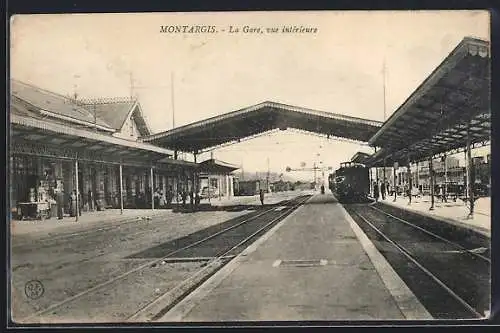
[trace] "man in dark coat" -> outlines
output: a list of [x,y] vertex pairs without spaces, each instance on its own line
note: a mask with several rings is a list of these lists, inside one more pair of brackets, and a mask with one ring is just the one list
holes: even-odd
[[187,195],[186,191],[183,190],[181,193],[182,203],[183,208],[186,204]]
[[60,189],[59,188],[56,194],[56,199],[57,215],[58,219],[63,219],[63,214],[64,198],[64,194],[62,190]]
[[386,194],[386,187],[385,182],[381,182],[383,183],[381,184],[380,189],[382,200],[385,200]]
[[261,204],[262,206],[264,203],[264,190],[262,189],[260,189],[260,193],[259,193]]
[[377,183],[375,182],[373,186],[374,197],[376,202],[378,202],[379,194],[379,187]]

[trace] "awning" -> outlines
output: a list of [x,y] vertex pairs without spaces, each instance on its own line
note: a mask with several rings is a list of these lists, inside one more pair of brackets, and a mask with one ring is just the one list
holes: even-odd
[[369,158],[368,164],[374,166],[381,166],[385,157],[388,164],[393,162],[406,163],[409,152],[412,162],[425,159],[432,155],[436,155],[466,146],[468,133],[471,144],[489,141],[491,132],[490,105],[490,57],[489,42],[471,38],[465,38],[381,127],[377,133],[369,140],[369,145],[383,148]]
[[272,102],[265,102],[253,106],[190,124],[164,132],[141,138],[142,142],[149,142],[156,145],[171,149],[189,152],[197,152],[231,142],[235,143],[245,138],[276,129],[286,130],[288,127],[328,136],[344,138],[363,142],[367,142],[381,127],[381,122],[293,106]]
[[11,148],[16,153],[16,145],[28,144],[32,148],[34,155],[38,152],[41,154],[46,150],[51,152],[58,149],[67,153],[67,157],[71,156],[86,159],[95,159],[101,161],[118,161],[124,159],[128,159],[150,163],[152,162],[169,164],[182,165],[189,167],[196,167],[195,163],[171,159],[173,152],[163,148],[140,142],[131,141],[111,136],[72,127],[51,121],[36,119],[28,117],[11,114],[10,119],[11,126],[10,131]]
[[239,169],[239,167],[232,164],[221,161],[214,159],[210,159],[199,163],[199,171],[202,172],[210,174],[228,174],[238,169]]

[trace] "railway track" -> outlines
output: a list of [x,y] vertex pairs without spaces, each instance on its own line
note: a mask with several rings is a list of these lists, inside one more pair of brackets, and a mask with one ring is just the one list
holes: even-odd
[[393,209],[387,211],[383,205],[345,205],[346,209],[421,302],[436,319],[477,319],[486,317],[490,309],[490,273],[491,261],[489,253],[489,247],[480,236],[473,236],[470,231],[453,233],[445,226],[440,226],[440,222],[424,219],[416,214],[411,214]]
[[[248,214],[244,218],[236,219],[229,225],[222,223],[223,227],[207,234],[199,233],[191,237],[187,236],[169,243],[165,246],[155,247],[124,259],[125,260],[143,260],[143,263],[128,270],[117,276],[49,306],[25,318],[23,322],[51,321],[58,321],[53,315],[59,315],[58,311],[66,312],[69,306],[88,307],[89,302],[103,304],[94,300],[107,292],[120,293],[126,290],[134,290],[134,286],[139,287],[140,276],[151,273],[152,268],[168,263],[183,262],[202,262],[201,268],[191,274],[176,286],[171,286],[167,292],[148,298],[147,302],[141,301],[139,306],[134,308],[128,304],[128,310],[124,309],[116,321],[128,320],[133,321],[151,320],[158,312],[162,313],[166,311],[164,304],[166,297],[170,298],[167,303],[172,305],[192,289],[218,270],[259,236],[289,214],[309,198],[311,196],[302,196],[282,202],[279,208],[274,206]],[[67,317],[72,317],[70,312]]]

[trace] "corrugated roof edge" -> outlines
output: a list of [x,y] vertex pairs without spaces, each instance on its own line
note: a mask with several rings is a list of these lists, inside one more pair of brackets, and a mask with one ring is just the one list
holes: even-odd
[[[382,126],[372,137],[368,142],[369,145],[373,145],[380,135],[389,127],[401,116],[404,114],[407,109],[425,90],[429,89],[429,86],[432,81],[437,81],[449,70],[449,66],[471,51],[465,48],[469,45],[475,45],[481,47],[489,47],[490,43],[489,42],[478,38],[470,37],[464,37],[461,41],[424,80],[385,122]],[[490,56],[490,52],[488,50],[488,56]]]
[[218,164],[218,165],[230,168],[234,168],[235,170],[240,168],[239,166],[226,162],[220,160],[214,159],[209,159],[199,163],[201,165],[205,164],[209,164],[211,162],[215,163],[213,164]]
[[52,131],[57,133],[82,137],[101,141],[113,144],[121,145],[125,147],[148,150],[149,151],[167,155],[168,156],[173,156],[173,151],[147,143],[131,141],[107,135],[81,129],[77,129],[63,124],[56,124],[52,122],[13,114],[10,117],[10,122],[13,123],[25,126],[35,127],[44,130]]
[[265,101],[248,107],[212,117],[159,133],[153,134],[147,137],[142,138],[141,141],[151,141],[160,138],[178,134],[187,130],[200,127],[226,119],[230,117],[233,117],[241,115],[267,107],[311,114],[340,120],[361,122],[369,125],[378,127],[382,126],[383,122],[355,117],[349,116],[306,108],[288,105],[286,104],[269,101]]

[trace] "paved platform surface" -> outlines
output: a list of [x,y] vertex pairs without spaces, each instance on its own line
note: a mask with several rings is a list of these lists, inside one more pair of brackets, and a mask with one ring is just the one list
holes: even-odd
[[491,235],[491,201],[490,197],[477,199],[475,206],[475,212],[472,218],[468,218],[469,209],[467,205],[459,199],[454,203],[451,199],[446,202],[435,199],[434,210],[429,210],[431,203],[430,196],[425,196],[418,198],[412,198],[412,202],[409,206],[407,197],[398,197],[394,203],[393,197],[389,197],[384,200],[380,200],[381,202],[398,207],[398,208],[405,209],[430,216],[451,223],[480,232],[489,236]]
[[159,322],[188,321],[261,321],[348,320],[381,320],[413,318],[429,318],[428,314],[395,273],[371,243],[347,214],[341,205],[337,203],[331,194],[322,195],[318,194],[269,231],[258,246],[249,246],[253,250],[243,252],[235,261],[231,262],[168,312]]

